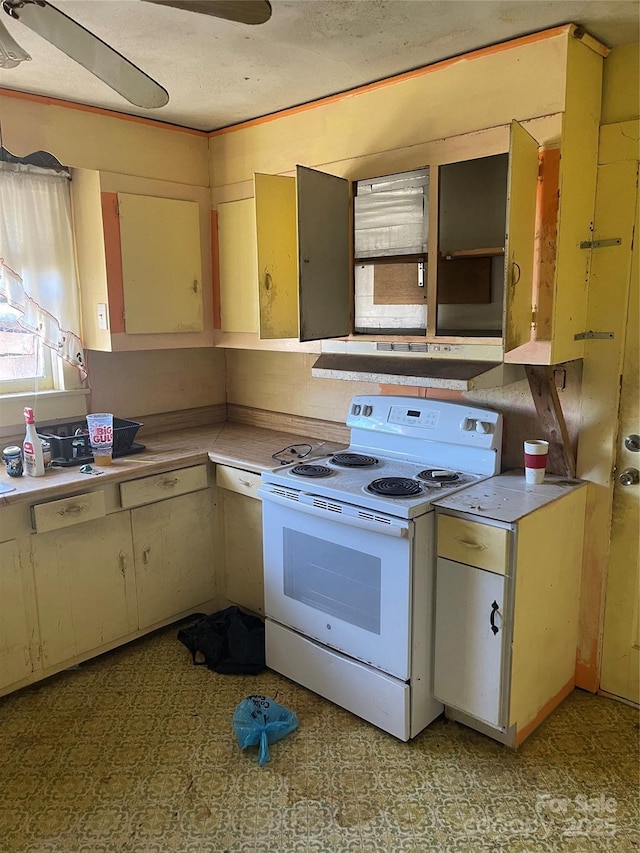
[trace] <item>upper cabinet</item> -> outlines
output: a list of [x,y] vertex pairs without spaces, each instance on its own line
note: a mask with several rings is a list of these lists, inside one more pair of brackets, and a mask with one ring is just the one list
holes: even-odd
[[83,335],[86,348],[105,351],[203,346],[212,343],[212,314],[211,263],[208,238],[207,190],[193,187],[161,186],[159,182],[147,182],[152,195],[138,190],[146,189],[144,181],[123,181],[137,192],[113,192],[110,177],[91,170],[73,170],[72,192],[83,320]]
[[198,332],[203,330],[202,269],[199,222],[199,207],[196,202],[118,193],[117,198],[121,249],[125,332],[129,334],[143,334],[187,332]]
[[218,208],[221,320],[223,332],[241,332],[258,333],[260,340],[291,339],[305,342],[346,335],[350,330],[351,270],[349,252],[349,183],[344,179],[298,165],[295,177],[261,174],[254,175],[254,199],[223,203]]
[[354,335],[419,336],[434,341],[445,339],[505,339],[507,348],[527,340],[531,319],[530,298],[534,249],[538,143],[516,122],[512,123],[509,153],[429,165],[415,171],[356,182],[354,205],[355,235],[355,290]]
[[[321,340],[324,354],[370,354],[404,352],[444,358],[546,365],[583,356],[588,290],[595,188],[604,47],[575,25],[569,25],[493,47],[372,86],[252,125],[229,129],[210,140],[214,206],[253,205],[257,235],[253,281],[229,280],[221,265],[222,345],[290,348],[293,341]],[[296,161],[326,165],[335,176],[348,182],[345,211],[328,212],[314,200],[307,211],[299,195],[303,169],[291,177]],[[324,245],[319,235],[330,224],[332,231],[331,253],[340,259],[346,242],[350,267],[347,291],[330,289],[339,277],[323,270],[305,281],[304,268],[314,263],[306,248]],[[254,292],[250,337],[235,343],[226,320],[236,309],[227,303],[246,288]],[[219,233],[221,258],[234,247],[221,215]],[[275,206],[271,209],[262,201],[262,179]],[[308,212],[314,227],[305,233]],[[255,179],[255,172],[274,172]]]

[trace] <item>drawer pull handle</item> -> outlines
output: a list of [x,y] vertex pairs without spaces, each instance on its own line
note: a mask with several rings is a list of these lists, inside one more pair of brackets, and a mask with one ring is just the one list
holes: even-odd
[[252,485],[250,481],[239,479],[239,483],[248,488],[251,488],[251,484]]
[[123,577],[127,576],[126,575],[127,563],[125,554],[121,551],[119,554],[120,570]]
[[146,566],[149,563],[150,547],[148,546],[143,549],[142,555],[143,557],[143,562]]
[[465,547],[472,549],[478,550],[482,550],[486,549],[486,545],[482,543],[473,542],[465,539],[459,538],[455,540]]
[[498,633],[499,629],[495,624],[495,616],[499,611],[499,606],[495,599],[491,606],[490,623],[492,631],[494,635]]
[[169,488],[175,486],[178,482],[178,478],[174,477],[175,478],[167,478],[162,480],[160,484],[161,486],[165,488]]
[[81,504],[71,505],[67,507],[59,509],[57,512],[60,516],[71,515],[76,515],[82,512],[87,509],[87,503]]

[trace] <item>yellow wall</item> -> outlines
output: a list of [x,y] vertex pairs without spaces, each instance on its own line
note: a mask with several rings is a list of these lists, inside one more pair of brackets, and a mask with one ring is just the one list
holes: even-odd
[[630,43],[614,49],[607,58],[604,64],[603,93],[602,113],[601,124],[605,125],[629,120],[640,117],[640,45],[636,43]]

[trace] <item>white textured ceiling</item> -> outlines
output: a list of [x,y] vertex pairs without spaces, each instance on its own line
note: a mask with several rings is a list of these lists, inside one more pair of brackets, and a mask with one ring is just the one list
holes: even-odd
[[265,25],[249,26],[135,0],[59,0],[53,4],[111,45],[169,90],[170,103],[156,110],[137,109],[51,45],[0,11],[1,19],[14,38],[33,58],[14,69],[0,69],[0,87],[60,98],[204,130],[216,129],[342,91],[491,44],[568,22],[579,24],[610,48],[639,39],[639,0],[391,0],[272,0],[273,16]]

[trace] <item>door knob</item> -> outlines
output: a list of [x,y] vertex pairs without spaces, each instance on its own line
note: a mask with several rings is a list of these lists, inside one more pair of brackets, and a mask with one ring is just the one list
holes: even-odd
[[626,486],[637,485],[640,481],[640,472],[635,468],[626,468],[619,476],[619,481],[621,485]]
[[625,438],[624,443],[627,450],[634,452],[640,452],[640,435],[636,434],[630,434]]

